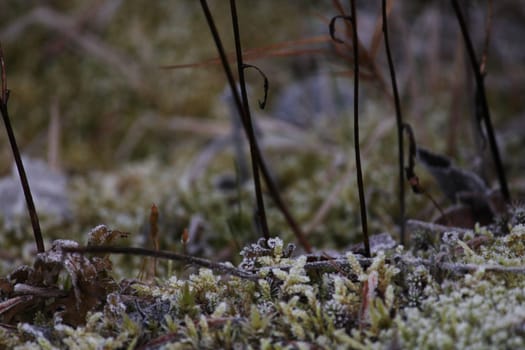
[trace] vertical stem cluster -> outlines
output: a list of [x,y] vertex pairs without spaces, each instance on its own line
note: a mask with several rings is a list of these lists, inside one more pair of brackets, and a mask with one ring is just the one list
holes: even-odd
[[[284,203],[267,167],[257,142],[254,137],[250,146],[253,146],[254,158],[267,186],[272,198],[281,211],[296,236],[296,237],[307,253],[311,253],[312,249],[304,234]],[[234,98],[235,103],[238,109],[239,115],[244,116],[244,109],[242,101],[236,86],[232,71],[229,64],[224,48],[217,29],[206,0],[200,0],[201,6],[219,54],[220,59]],[[249,139],[250,136],[249,127],[246,121],[246,117],[241,117],[243,127]]]

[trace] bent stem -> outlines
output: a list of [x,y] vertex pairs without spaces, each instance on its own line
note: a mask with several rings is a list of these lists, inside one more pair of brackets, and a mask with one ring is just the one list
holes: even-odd
[[[261,152],[258,144],[255,139],[254,146],[254,151],[259,164],[260,169],[269,192],[273,200],[284,216],[299,242],[307,253],[311,253],[312,249],[302,230],[293,217],[282,199],[276,185],[273,180]],[[220,37],[206,0],[200,0],[201,5],[214,41],[218,51],[222,65],[232,92],[233,97],[239,113],[239,115],[243,115],[243,111],[242,102],[237,89],[235,85],[235,81]],[[243,117],[241,118],[245,132],[248,136],[248,127]]]
[[235,0],[230,0],[231,13],[235,44],[239,82],[242,100],[243,113],[240,113],[246,125],[246,130],[249,142],[252,167],[256,200],[256,217],[264,238],[269,239],[269,232],[262,193],[259,172],[259,158],[254,150],[256,141],[247,94],[244,72],[244,67],[240,37],[238,19]]

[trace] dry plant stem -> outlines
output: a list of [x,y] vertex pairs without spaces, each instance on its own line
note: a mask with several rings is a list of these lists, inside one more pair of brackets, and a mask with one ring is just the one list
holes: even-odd
[[256,139],[252,121],[248,98],[246,89],[246,85],[244,73],[244,65],[242,55],[242,51],[240,39],[240,32],[235,0],[230,0],[230,6],[234,36],[236,53],[239,82],[242,100],[243,113],[239,113],[245,121],[247,134],[249,142],[252,168],[256,200],[256,217],[264,238],[269,239],[270,237],[263,199],[258,165],[260,162],[259,158],[255,150]]
[[[1,315],[20,304],[27,302],[33,299],[33,296],[29,295],[23,295],[21,296],[17,296],[6,300],[0,303],[0,315]],[[4,324],[0,324],[2,328],[3,326],[4,328]]]
[[[371,58],[375,63],[380,46],[382,36],[381,36],[384,26],[382,16],[377,18],[369,49],[368,50]],[[386,9],[386,16],[388,17],[390,14],[393,6],[394,0],[387,0],[386,5],[385,3]]]
[[[385,260],[387,264],[417,265],[421,265],[459,274],[471,273],[482,269],[487,272],[504,273],[525,274],[525,265],[515,266],[507,266],[491,264],[484,264],[478,265],[474,264],[470,264],[438,262],[430,259],[411,258],[391,259],[389,258]],[[335,272],[348,271],[352,268],[347,258],[338,258],[306,263],[303,268],[307,271]],[[356,256],[356,259],[363,268],[366,268],[373,263],[373,259],[360,256]],[[276,266],[276,268],[286,270],[291,268],[291,266]]]
[[2,85],[1,92],[0,109],[7,133],[15,162],[19,175],[27,206],[31,222],[35,240],[38,252],[44,252],[45,248],[39,223],[37,212],[35,207],[27,177],[16,140],[9,117],[7,104],[9,96],[9,92],[7,88],[6,71],[4,57],[1,45],[0,46],[0,60]]
[[14,287],[14,292],[18,295],[32,295],[47,298],[64,297],[68,294],[64,292],[66,291],[56,288],[50,287],[42,287],[34,286],[23,283],[17,283]]
[[399,95],[397,87],[396,76],[391,53],[390,49],[388,32],[386,0],[382,0],[382,9],[383,27],[384,39],[390,73],[395,105],[398,140],[399,164],[399,196],[400,214],[399,212],[400,238],[401,244],[405,245],[405,196],[404,173],[404,160],[403,137],[403,121],[400,104]]
[[[257,142],[254,142],[254,150],[259,163],[258,165],[268,188],[268,190],[274,201],[285,217],[299,242],[307,253],[311,253],[312,249],[302,230],[293,217],[284,203],[267,167]],[[238,92],[235,86],[235,82],[224,48],[208,6],[206,0],[201,0],[200,2],[210,30],[217,48],[225,72],[236,104],[241,116],[243,111],[242,106],[242,102]],[[244,118],[242,118],[244,130],[248,135],[248,127],[245,122]]]
[[[361,62],[361,67],[365,66],[363,67],[369,72],[360,71],[361,77],[376,81],[381,90],[387,94],[389,98],[391,97],[386,83],[381,72],[376,64],[374,54],[369,52],[365,46],[360,42],[358,40],[357,44],[359,51]],[[332,0],[333,7],[337,9],[340,14],[341,15],[337,17],[349,17],[345,15],[345,11],[342,5],[339,0]],[[335,50],[337,54],[343,58],[348,61],[352,61],[354,57],[350,57],[343,52],[339,51],[337,46],[335,46]],[[353,37],[352,30],[352,25],[346,22],[346,37]],[[349,48],[351,46],[345,42],[345,48]]]
[[254,281],[258,280],[258,276],[227,264],[214,262],[206,259],[160,250],[153,250],[144,248],[134,247],[103,246],[71,247],[63,248],[62,251],[66,253],[95,253],[118,254],[145,256],[184,262],[184,263],[198,266],[208,268],[218,273],[227,274]]
[[499,181],[500,187],[503,197],[508,204],[511,200],[505,173],[501,159],[493,128],[484,85],[484,79],[477,60],[469,33],[463,16],[457,0],[451,0],[454,11],[459,23],[467,51],[475,77],[476,85],[476,91],[477,101],[479,101],[482,116],[489,141],[489,143]]
[[434,234],[442,234],[448,232],[457,232],[461,235],[470,230],[464,228],[447,226],[432,223],[423,221],[415,220],[408,220],[406,225],[409,232],[414,232],[420,230],[424,230],[430,232]]
[[360,153],[359,130],[359,116],[358,112],[359,88],[359,61],[357,23],[357,18],[355,0],[350,0],[351,5],[352,41],[354,60],[354,133],[355,155],[358,187],[360,206],[362,228],[364,241],[365,253],[367,257],[371,257],[367,221],[366,204],[365,200],[363,180],[361,164]]
[[[313,44],[328,42],[332,39],[326,36],[321,36],[319,37],[315,37],[294,41],[289,41],[259,48],[248,49],[243,52],[243,57],[245,61],[251,61],[274,57],[285,57],[306,55],[310,56],[318,54],[321,55],[327,53],[327,50],[323,48],[319,49],[286,49],[285,45],[295,45],[304,44],[309,42]],[[193,63],[163,65],[159,67],[162,69],[171,69],[194,68],[212,65],[221,64],[220,58],[212,58]],[[230,62],[234,60],[229,57]]]
[[[149,221],[150,225],[150,236],[152,240],[154,248],[154,250],[159,250],[158,224],[158,220],[159,214],[157,206],[153,203],[150,210],[150,217]],[[154,278],[156,276],[157,264],[157,260],[158,259],[154,258],[152,263],[151,274]]]
[[365,198],[360,155],[359,132],[358,98],[359,82],[359,66],[357,29],[356,18],[354,17],[356,14],[354,1],[351,1],[351,8],[352,12],[350,16],[343,15],[339,15],[332,18],[329,25],[329,31],[333,41],[337,43],[345,43],[344,41],[335,36],[335,21],[340,18],[351,22],[352,43],[354,58],[353,60],[354,68],[354,143],[356,166],[358,190],[360,206],[361,221],[365,248],[365,254],[370,258],[370,247],[368,235],[367,217],[366,210],[366,203]]
[[480,71],[483,77],[486,73],[486,64],[491,34],[493,14],[493,2],[492,0],[488,0],[487,3],[487,21],[486,25],[484,45],[480,66]]
[[[463,274],[475,272],[482,269],[487,272],[504,273],[525,274],[525,266],[510,266],[494,265],[484,264],[480,265],[472,264],[450,263],[442,263],[437,265],[438,268],[447,271],[459,274]],[[425,262],[425,263],[431,266],[432,262]]]

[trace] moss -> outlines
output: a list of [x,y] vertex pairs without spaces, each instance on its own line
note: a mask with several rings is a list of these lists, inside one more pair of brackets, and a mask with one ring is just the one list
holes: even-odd
[[[78,45],[47,28],[22,32],[20,39],[3,46],[9,56],[10,111],[24,149],[43,158],[45,146],[41,133],[47,127],[51,106],[56,102],[63,125],[61,153],[68,178],[72,217],[67,221],[41,216],[47,247],[56,238],[96,244],[97,224],[130,234],[119,244],[151,248],[149,211],[153,202],[158,208],[158,243],[161,249],[228,262],[256,278],[247,280],[208,269],[138,258],[129,255],[72,259],[57,258],[48,265],[52,279],[41,282],[36,260],[26,215],[2,222],[0,278],[0,347],[20,349],[132,349],[138,347],[178,349],[254,348],[271,349],[347,348],[364,349],[402,348],[445,349],[524,348],[525,334],[523,327],[525,295],[523,274],[525,222],[524,206],[517,203],[492,226],[475,228],[462,234],[455,230],[443,234],[430,230],[412,233],[406,247],[398,246],[377,252],[370,260],[359,255],[352,243],[362,242],[349,110],[337,110],[337,118],[320,121],[310,129],[290,129],[302,138],[294,139],[287,128],[261,132],[262,149],[287,206],[303,228],[309,228],[307,238],[316,251],[306,256],[264,187],[271,239],[262,241],[253,220],[253,183],[238,181],[234,170],[235,154],[224,144],[231,117],[217,96],[224,88],[224,74],[212,64],[201,69],[159,70],[160,65],[200,61],[216,55],[195,1],[177,1],[177,10],[163,1],[146,7],[138,1],[127,1],[109,22],[97,29],[87,13],[85,31],[125,57],[124,64],[139,71],[139,85],[127,74],[132,71],[77,50]],[[384,232],[393,240],[397,231],[397,153],[392,110],[374,92],[361,103],[361,144],[370,232]],[[239,2],[246,50],[305,35],[305,11],[321,14],[319,5],[267,2]],[[421,97],[422,113],[413,120],[419,143],[437,150],[452,146],[443,131],[449,127],[448,93],[433,90],[434,100]],[[297,64],[274,60],[264,61],[275,96],[295,79],[280,67]],[[407,216],[429,221],[438,211],[425,197],[408,194]],[[30,11],[31,5],[10,1],[0,16],[6,23]],[[220,1],[212,8],[221,31],[231,25],[226,6]],[[197,125],[193,131],[174,131],[166,126],[177,124],[181,115],[194,116]],[[85,4],[56,0],[52,7],[72,16]],[[107,286],[93,299],[82,279],[88,280],[94,266],[98,277],[91,287]],[[417,169],[422,185],[442,204],[432,178]],[[469,162],[472,155],[462,149],[470,141],[462,137],[457,141],[459,164]],[[30,300],[14,289],[29,288],[52,295]],[[1,151],[0,169],[7,170],[8,153]],[[32,275],[22,287],[18,278],[33,267]],[[517,268],[511,271],[493,271],[493,266]],[[521,151],[513,140],[506,150]],[[284,147],[273,138],[291,140]],[[260,19],[273,30],[261,30]],[[16,310],[25,313],[15,323]],[[24,268],[12,273],[14,265]]]

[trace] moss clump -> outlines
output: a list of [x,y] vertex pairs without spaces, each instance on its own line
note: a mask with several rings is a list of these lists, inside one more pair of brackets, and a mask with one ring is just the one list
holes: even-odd
[[[295,245],[285,243],[278,237],[251,244],[242,249],[239,268],[251,278],[221,275],[207,268],[200,268],[187,276],[175,275],[146,282],[122,280],[118,289],[106,292],[105,303],[94,305],[83,323],[73,327],[61,316],[71,310],[57,310],[51,321],[44,313],[36,315],[34,321],[20,322],[16,330],[3,329],[3,344],[19,344],[19,349],[92,348],[118,349],[139,346],[170,349],[242,347],[259,348],[290,348],[319,346],[324,348],[347,347],[365,349],[379,349],[389,345],[407,348],[443,349],[459,347],[467,349],[518,348],[525,344],[525,334],[521,325],[525,316],[524,259],[521,253],[524,227],[520,224],[511,228],[508,235],[494,235],[484,227],[461,234],[451,232],[443,235],[438,253],[431,259],[418,258],[410,251],[398,246],[380,252],[368,259],[350,251],[343,255],[329,257],[321,255],[294,255]],[[72,291],[75,287],[64,284],[63,289]],[[482,245],[474,244],[476,238],[482,240]]]

